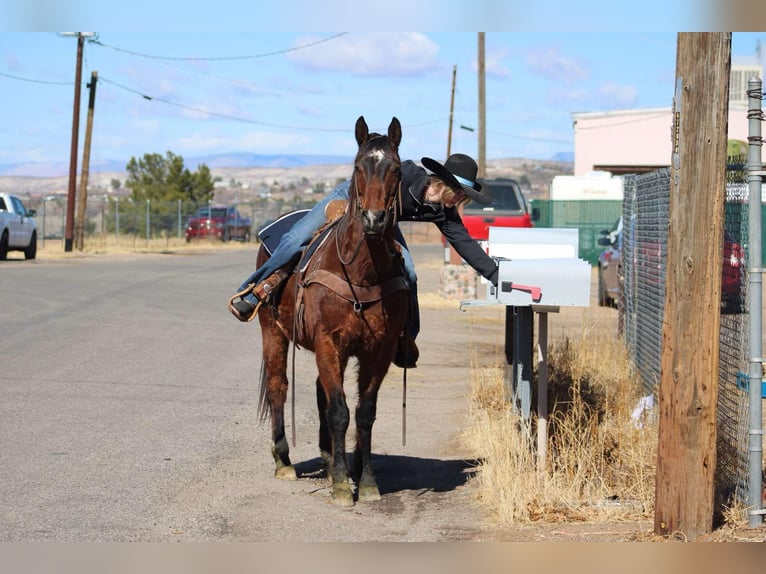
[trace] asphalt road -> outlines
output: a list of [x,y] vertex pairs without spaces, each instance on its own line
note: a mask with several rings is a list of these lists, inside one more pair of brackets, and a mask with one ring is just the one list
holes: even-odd
[[[257,323],[240,324],[225,310],[229,295],[250,271],[255,258],[255,249],[176,255],[129,255],[0,262],[0,297],[2,312],[0,431],[0,541],[411,541],[474,540],[487,538],[467,481],[472,465],[455,439],[467,415],[471,341],[498,340],[497,326],[475,322],[456,309],[424,309],[420,368],[409,371],[407,446],[402,446],[401,371],[393,367],[383,388],[372,442],[383,500],[343,510],[331,505],[326,480],[318,475],[313,355],[301,350],[296,354],[296,446],[291,449],[300,479],[289,483],[273,478],[269,428],[256,417],[261,335]],[[414,247],[423,293],[434,291],[442,249],[439,245]]]

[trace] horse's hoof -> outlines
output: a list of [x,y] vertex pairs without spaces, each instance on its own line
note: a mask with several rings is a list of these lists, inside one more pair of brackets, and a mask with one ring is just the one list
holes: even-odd
[[354,506],[353,494],[350,488],[346,486],[345,488],[341,487],[334,487],[332,494],[332,500],[333,504],[343,507],[350,507]]
[[359,502],[372,502],[381,500],[381,496],[378,487],[374,485],[370,485],[366,486],[360,486],[358,489],[358,498]]
[[275,471],[275,478],[282,480],[297,480],[297,475],[294,467],[290,466],[284,466],[278,467]]

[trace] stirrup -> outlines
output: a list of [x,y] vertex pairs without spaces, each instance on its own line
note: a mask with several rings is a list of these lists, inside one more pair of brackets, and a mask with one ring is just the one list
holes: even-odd
[[[234,315],[239,318],[239,313],[233,306],[235,300],[240,299],[254,290],[256,284],[251,283],[243,290],[235,294],[229,299],[228,306],[229,311]],[[251,322],[257,315],[260,308],[264,300],[258,299],[250,316],[246,318],[246,322]]]

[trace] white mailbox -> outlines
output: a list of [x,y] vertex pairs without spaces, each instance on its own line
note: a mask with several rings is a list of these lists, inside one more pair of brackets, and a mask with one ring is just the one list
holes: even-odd
[[563,228],[511,228],[489,227],[488,254],[499,259],[498,288],[488,285],[486,302],[472,301],[461,302],[461,306],[475,304],[500,304],[514,306],[542,305],[547,306],[590,306],[591,265],[578,257],[579,237],[577,229]]

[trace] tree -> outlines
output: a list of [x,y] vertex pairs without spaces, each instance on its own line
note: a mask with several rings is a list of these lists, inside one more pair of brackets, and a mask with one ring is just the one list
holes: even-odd
[[131,196],[134,201],[168,202],[181,200],[185,202],[204,203],[213,199],[214,182],[209,169],[205,164],[199,164],[197,172],[191,172],[184,165],[183,158],[168,151],[164,157],[157,153],[145,154],[142,159],[131,158],[126,167],[128,178],[125,184],[131,191]]
[[313,187],[313,193],[316,194],[324,194],[326,190],[326,186],[324,182],[317,182]]
[[[177,228],[178,204],[182,204],[184,214],[192,212],[200,205],[212,201],[214,193],[214,182],[209,169],[205,164],[199,164],[197,172],[192,172],[184,166],[183,158],[168,151],[164,157],[157,153],[145,154],[141,159],[131,158],[126,167],[129,176],[124,185],[131,190],[131,200],[136,208],[136,215],[132,219],[135,223],[133,232],[146,233],[146,222],[149,221],[154,235],[159,231],[168,232]],[[148,213],[150,217],[140,216],[139,212]]]

